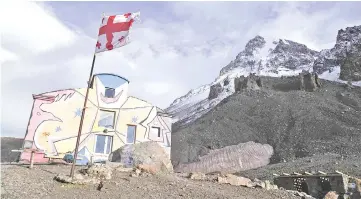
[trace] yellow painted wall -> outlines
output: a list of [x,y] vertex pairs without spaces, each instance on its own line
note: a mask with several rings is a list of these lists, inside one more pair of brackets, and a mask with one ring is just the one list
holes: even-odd
[[[103,133],[104,127],[99,127],[98,124],[100,114],[96,112],[99,111],[92,103],[88,103],[88,108],[86,111],[82,133],[95,132],[106,135],[113,136],[113,145],[112,149],[115,150],[122,146],[126,143],[127,125],[136,125],[136,142],[144,141],[147,137],[146,133],[148,130],[146,125],[152,121],[156,114],[156,108],[145,102],[136,98],[130,97],[128,101],[125,104],[127,108],[115,109],[104,108],[99,110],[114,111],[117,119],[115,129],[108,128],[108,133]],[[50,152],[52,148],[49,143],[48,137],[56,138],[76,136],[80,122],[80,117],[75,117],[74,111],[77,107],[81,107],[84,100],[80,94],[75,93],[74,96],[66,101],[60,101],[55,104],[48,104],[43,107],[44,111],[50,112],[60,118],[64,122],[52,121],[47,121],[41,124],[37,130],[36,135],[37,144],[43,149]],[[58,153],[63,154],[74,149],[76,138],[65,139],[54,143]],[[96,139],[96,136],[90,136],[84,145],[92,152],[93,152]],[[55,129],[59,126],[61,126],[61,132],[55,132]],[[86,134],[81,136],[81,140],[85,139],[85,137],[89,135]],[[115,135],[115,130],[122,134]],[[143,121],[143,126],[138,123]],[[94,124],[92,127],[91,125],[94,120]],[[137,121],[133,120],[137,117]],[[148,105],[148,108],[143,106]],[[80,145],[79,149],[83,147]]]

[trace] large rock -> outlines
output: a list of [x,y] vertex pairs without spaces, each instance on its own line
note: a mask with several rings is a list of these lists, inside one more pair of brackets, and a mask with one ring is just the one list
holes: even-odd
[[236,186],[242,186],[251,187],[252,185],[252,181],[250,179],[239,176],[234,175],[230,174],[228,174],[224,177],[219,176],[218,178],[218,182],[221,184],[230,184]]
[[265,144],[261,144],[253,142],[248,142],[246,143],[241,143],[237,145],[228,146],[220,149],[212,150],[206,155],[199,157],[199,161],[185,164],[180,164],[174,169],[178,172],[192,172],[211,173],[213,172],[230,173],[252,169],[267,165],[269,163],[270,159],[273,154],[273,149],[271,145]]
[[143,169],[148,168],[153,173],[164,173],[173,172],[173,167],[169,158],[169,156],[163,148],[158,143],[151,141],[139,143],[138,144],[126,145],[122,147],[111,153],[109,157],[109,161],[114,162],[121,162],[126,167],[139,167],[140,164]]
[[82,173],[87,176],[94,178],[104,179],[108,180],[111,179],[112,175],[113,168],[107,165],[99,164],[100,165],[96,164],[90,166],[86,169],[82,169],[81,172]]
[[207,176],[205,174],[201,173],[191,173],[189,177],[190,179],[195,180],[206,180],[207,178]]
[[338,195],[335,191],[331,191],[329,192],[325,195],[324,199],[338,199]]

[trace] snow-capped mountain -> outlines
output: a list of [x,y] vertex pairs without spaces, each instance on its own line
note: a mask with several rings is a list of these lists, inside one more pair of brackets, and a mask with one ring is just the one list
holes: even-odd
[[[319,57],[315,62],[313,68],[316,73],[321,74],[321,78],[333,81],[345,81],[349,80],[354,81],[361,81],[361,26],[355,26],[353,27],[348,27],[344,30],[339,30],[338,33],[336,43],[334,47],[330,49],[322,50]],[[356,82],[353,84],[361,84]]]
[[[360,41],[361,31],[361,26],[355,26],[357,27],[347,28],[346,31],[340,30],[337,39],[335,47],[329,50],[323,50],[320,52],[310,49],[305,45],[293,41],[282,39],[275,41],[267,42],[262,36],[257,36],[249,41],[246,45],[244,50],[239,53],[234,60],[221,69],[219,76],[211,83],[192,90],[185,95],[175,100],[166,110],[166,111],[175,116],[175,120],[183,120],[182,123],[186,123],[195,120],[212,108],[225,98],[234,93],[234,78],[241,76],[248,76],[251,72],[259,76],[269,76],[276,77],[297,75],[303,71],[315,72],[319,74],[319,77],[327,80],[345,82],[339,78],[347,56],[352,52],[352,55],[361,55]],[[215,99],[208,99],[209,94],[212,87],[221,88],[221,92]],[[354,82],[355,85],[361,85],[361,82]],[[356,71],[354,64],[351,69]]]
[[283,72],[289,70],[309,70],[312,66],[313,62],[316,58],[318,56],[318,52],[310,49],[306,46],[289,40],[280,39],[279,41],[275,41],[267,43],[264,38],[260,36],[256,36],[247,43],[244,50],[236,56],[236,59],[223,68],[220,72],[220,76],[224,75],[231,72],[232,74],[232,70],[238,68],[245,68],[250,72],[255,73],[260,75],[263,73],[275,73],[278,77],[279,72]]

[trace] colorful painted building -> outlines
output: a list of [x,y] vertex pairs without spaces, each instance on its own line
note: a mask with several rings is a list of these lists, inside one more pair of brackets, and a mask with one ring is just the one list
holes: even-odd
[[[80,139],[78,164],[86,164],[91,160],[95,162],[107,159],[111,152],[126,144],[132,144],[151,140],[159,143],[169,154],[171,145],[171,129],[172,121],[171,117],[159,108],[143,100],[128,95],[128,89],[129,81],[122,77],[112,74],[98,74],[93,76],[86,109],[83,126]],[[40,153],[35,154],[34,162],[48,162],[49,158],[57,158],[62,159],[67,152],[74,152],[86,92],[87,88],[71,89],[49,92],[37,95],[33,95],[34,101],[33,106],[24,141],[24,148],[39,149]],[[20,161],[30,161],[30,152],[22,152]]]

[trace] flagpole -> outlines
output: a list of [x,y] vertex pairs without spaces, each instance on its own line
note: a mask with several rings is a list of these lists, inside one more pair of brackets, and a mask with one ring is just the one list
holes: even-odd
[[85,97],[85,99],[82,111],[78,133],[76,143],[74,154],[74,157],[71,169],[70,175],[73,179],[74,174],[75,164],[77,159],[79,143],[81,135],[83,123],[84,122],[85,112],[87,105],[88,98],[89,92],[91,85],[93,73],[94,66],[96,55],[97,54],[94,54],[91,68],[90,72],[90,76],[89,77],[87,89]]

